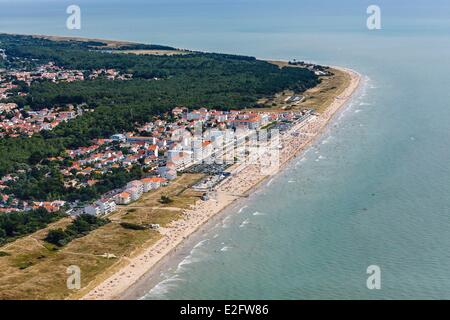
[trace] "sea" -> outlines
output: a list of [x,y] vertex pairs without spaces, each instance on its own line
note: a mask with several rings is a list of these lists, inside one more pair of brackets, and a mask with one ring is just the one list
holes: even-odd
[[[0,32],[63,35],[126,40],[175,46],[179,48],[255,56],[262,59],[294,59],[352,68],[363,75],[362,85],[356,95],[337,115],[326,130],[307,151],[296,158],[277,175],[268,180],[251,195],[221,213],[216,222],[194,236],[191,248],[161,271],[158,282],[150,282],[138,299],[450,299],[450,2],[446,0],[342,0],[167,0],[129,1],[61,0],[0,0]],[[74,4],[81,8],[81,30],[70,30],[66,28],[67,7]],[[368,29],[367,20],[371,16],[370,5],[377,5],[380,10],[381,29]],[[370,286],[375,265],[378,287]]]

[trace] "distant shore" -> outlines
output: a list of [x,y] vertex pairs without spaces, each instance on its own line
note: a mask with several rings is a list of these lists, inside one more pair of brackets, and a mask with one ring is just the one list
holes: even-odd
[[[242,198],[242,195],[247,194],[252,191],[270,176],[261,174],[261,169],[256,165],[234,165],[232,176],[221,183],[217,188],[217,198],[206,201],[199,201],[194,208],[185,212],[182,219],[172,222],[170,226],[160,230],[163,236],[159,241],[144,249],[137,255],[128,259],[128,263],[82,297],[82,299],[106,300],[113,299],[136,299],[142,296],[144,292],[157,284],[160,280],[159,273],[173,265],[175,261],[185,254],[184,249],[191,247],[195,232],[202,230],[219,217],[219,213]],[[339,67],[331,67],[345,73],[350,77],[347,85],[338,96],[334,97],[331,103],[322,113],[294,126],[280,138],[284,147],[280,152],[280,170],[288,164],[290,159],[297,156],[312,144],[322,132],[339,109],[347,104],[359,87],[361,82],[361,75],[352,70]],[[288,64],[285,62],[278,62],[282,64]],[[300,133],[301,137],[296,136]]]

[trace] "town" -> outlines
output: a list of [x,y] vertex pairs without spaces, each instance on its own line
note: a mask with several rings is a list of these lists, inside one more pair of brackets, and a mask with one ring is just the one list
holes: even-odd
[[[21,108],[15,103],[1,102],[6,101],[10,98],[16,96],[26,97],[28,88],[35,82],[49,81],[55,83],[81,81],[88,79],[93,80],[101,77],[108,80],[127,80],[132,79],[132,74],[123,74],[113,69],[103,69],[93,70],[88,72],[80,70],[66,70],[57,66],[53,63],[42,65],[31,71],[13,70],[0,72],[0,134],[0,138],[8,136],[12,137],[25,136],[30,136],[43,130],[52,130],[60,124],[73,119],[83,114],[83,108],[88,107],[85,105],[81,105],[74,107],[71,103],[63,106],[48,107],[37,110],[31,110],[25,107]],[[5,60],[6,56],[3,50],[0,50],[0,54]]]
[[[147,123],[136,125],[134,131],[126,132],[119,132],[109,137],[97,138],[90,141],[89,145],[73,149],[67,149],[59,156],[46,159],[46,163],[58,171],[54,174],[59,176],[65,189],[79,192],[100,185],[106,177],[114,177],[119,172],[131,173],[134,168],[142,169],[143,175],[119,187],[115,184],[100,187],[105,192],[95,198],[56,199],[46,196],[44,200],[35,196],[22,199],[13,188],[20,180],[27,180],[31,169],[21,169],[0,178],[0,212],[12,212],[27,211],[43,208],[49,212],[65,212],[70,215],[89,214],[97,216],[109,214],[117,210],[117,205],[126,205],[140,199],[144,193],[157,189],[168,184],[183,172],[198,172],[205,173],[209,176],[194,187],[205,192],[205,200],[208,192],[228,175],[225,169],[234,163],[248,158],[248,150],[244,147],[250,144],[255,133],[260,130],[276,130],[284,132],[295,123],[306,120],[312,114],[312,110],[294,111],[276,111],[236,110],[222,111],[204,108],[192,110],[181,106],[162,116],[149,118]],[[1,70],[0,75],[0,137],[30,137],[42,131],[51,131],[64,122],[70,121],[92,111],[86,103],[51,106],[37,110],[31,110],[7,100],[15,96],[27,96],[27,92],[32,83],[38,81],[65,82],[81,81],[100,78],[123,81],[132,79],[132,74],[122,74],[114,69],[84,70],[66,70],[51,62],[31,70]],[[302,100],[302,96],[290,96],[283,102],[297,104]],[[0,50],[0,54],[5,55],[4,51]]]
[[[239,141],[246,142],[245,137],[254,133],[257,128],[276,128],[281,131],[286,130],[292,123],[304,119],[311,112],[298,112],[262,113],[239,111],[221,111],[202,109],[190,111],[186,108],[177,107],[172,110],[173,122],[159,119],[136,128],[135,132],[118,133],[107,139],[95,139],[90,146],[66,151],[60,158],[47,160],[68,164],[60,166],[60,172],[64,178],[64,186],[79,189],[94,185],[103,177],[116,168],[122,168],[129,170],[134,166],[141,166],[146,174],[145,178],[129,182],[125,188],[111,191],[96,202],[86,205],[82,211],[89,214],[102,215],[115,211],[117,204],[125,205],[137,200],[146,192],[157,189],[175,179],[181,173],[195,167],[199,170],[198,166],[207,167],[206,172],[215,175],[222,175],[224,169],[238,159],[229,159],[223,151],[226,145],[231,144],[229,151],[233,156],[237,155],[236,147]],[[8,185],[14,184],[17,177],[14,173],[0,178],[0,212],[15,211],[24,211],[42,207],[53,213],[64,208],[71,208],[68,212],[78,212],[81,204],[77,201],[70,204],[60,200],[26,203],[8,193]],[[218,172],[209,170],[208,164],[213,163],[223,164]],[[207,129],[198,136],[194,133],[199,126]],[[227,134],[231,130],[232,134]]]

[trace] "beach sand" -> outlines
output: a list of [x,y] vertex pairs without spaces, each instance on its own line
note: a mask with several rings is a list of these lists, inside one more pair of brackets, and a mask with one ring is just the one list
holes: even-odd
[[[82,297],[82,299],[94,300],[125,299],[136,296],[130,293],[130,287],[134,287],[142,281],[157,277],[161,271],[163,265],[169,264],[167,257],[175,254],[180,244],[184,244],[189,237],[203,226],[220,212],[253,190],[263,181],[271,176],[261,173],[261,168],[256,164],[242,164],[232,167],[232,175],[216,187],[216,197],[207,201],[200,201],[190,210],[183,211],[183,218],[173,222],[166,228],[161,228],[160,231],[163,236],[157,243],[145,249],[137,255],[129,258],[126,265]],[[313,116],[301,123],[294,126],[279,138],[284,148],[280,150],[280,169],[287,165],[288,161],[306,149],[326,127],[329,122],[337,111],[348,102],[359,86],[361,81],[361,76],[352,70],[336,67],[332,67],[348,73],[351,78],[349,85],[330,105],[322,114]]]

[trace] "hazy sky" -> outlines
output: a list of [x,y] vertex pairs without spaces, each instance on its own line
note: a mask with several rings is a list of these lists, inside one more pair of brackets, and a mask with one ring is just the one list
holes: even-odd
[[[259,0],[71,0],[0,0],[0,32],[34,34],[73,35],[91,37],[104,37],[108,38],[177,43],[189,46],[195,44],[215,41],[214,47],[218,47],[219,40],[212,37],[224,37],[224,33],[242,34],[247,33],[258,34],[262,37],[271,34],[307,33],[322,32],[366,32],[367,7],[372,4],[379,5],[382,11],[383,29],[392,33],[400,31],[415,33],[432,30],[435,34],[450,34],[450,0]],[[73,3],[79,5],[82,10],[82,30],[70,31],[66,29],[66,8]],[[203,35],[203,39],[196,39]]]
[[[387,9],[387,13],[398,15],[408,14],[409,12],[422,13],[425,15],[431,14],[443,17],[450,17],[450,1],[446,0],[342,0],[236,0],[126,0],[127,6],[164,6],[168,7],[179,6],[188,9],[189,7],[194,8],[209,7],[209,8],[226,6],[240,8],[252,8],[256,10],[261,7],[280,7],[284,6],[295,7],[304,12],[327,15],[334,14],[350,14],[359,12],[361,7],[367,7],[368,5],[375,4]],[[7,4],[6,10],[12,6],[25,8],[26,5],[40,5],[50,10],[52,6],[66,6],[70,4],[74,4],[83,5],[83,4],[98,5],[104,7],[112,7],[125,4],[123,0],[16,0],[0,0],[0,4]]]

